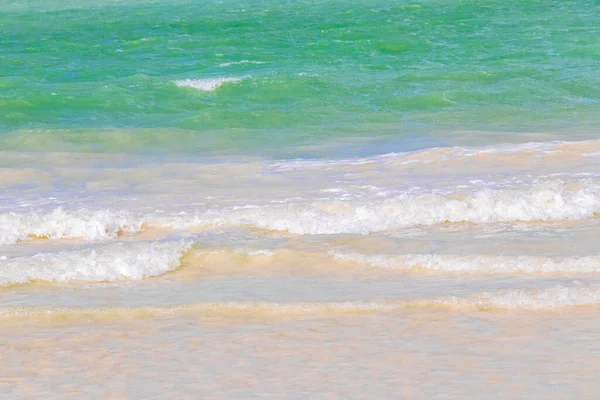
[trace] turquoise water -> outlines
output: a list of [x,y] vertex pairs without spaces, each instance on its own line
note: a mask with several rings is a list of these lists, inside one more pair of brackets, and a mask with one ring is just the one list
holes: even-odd
[[[202,1],[18,1],[1,0],[0,7],[0,145],[1,149],[121,152],[176,152],[199,153],[247,151],[277,156],[323,154],[319,147],[369,153],[452,144],[455,131],[504,132],[535,132],[585,130],[598,125],[600,114],[600,3],[596,1],[381,1]],[[177,86],[174,82],[188,79],[205,82],[221,78],[238,79],[207,90]],[[511,141],[510,133],[495,141]]]

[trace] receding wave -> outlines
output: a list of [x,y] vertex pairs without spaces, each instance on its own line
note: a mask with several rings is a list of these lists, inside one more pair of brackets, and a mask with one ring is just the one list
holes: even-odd
[[353,252],[330,251],[331,256],[337,260],[350,261],[374,267],[409,270],[419,270],[452,273],[480,273],[484,274],[493,273],[505,274],[510,273],[534,274],[555,273],[572,273],[579,274],[592,273],[600,271],[600,256],[565,257],[521,256],[464,255],[430,254],[384,255],[369,255]]
[[58,319],[64,321],[70,318],[76,320],[98,320],[107,319],[112,322],[117,318],[122,319],[149,318],[166,315],[177,315],[192,314],[205,317],[284,317],[353,314],[367,314],[386,313],[414,309],[454,310],[455,309],[488,311],[501,310],[549,310],[557,308],[600,305],[600,285],[577,287],[558,286],[536,290],[511,290],[495,293],[483,293],[468,297],[419,298],[404,300],[385,300],[326,302],[207,302],[168,306],[88,308],[68,307],[7,307],[0,309],[0,318],[21,320],[31,318],[38,322],[45,320],[53,321]]
[[220,77],[216,78],[196,79],[192,79],[178,80],[174,82],[178,87],[187,87],[199,90],[208,92],[213,91],[221,86],[226,83],[231,83],[238,82],[249,77],[246,76],[244,77]]
[[176,268],[181,264],[180,260],[184,252],[190,248],[191,243],[180,240],[165,240],[152,242],[125,242],[113,243],[75,251],[63,251],[52,253],[39,253],[33,256],[0,259],[0,285],[20,284],[32,281],[50,281],[61,282],[74,280],[79,281],[105,281],[138,280],[163,274]]

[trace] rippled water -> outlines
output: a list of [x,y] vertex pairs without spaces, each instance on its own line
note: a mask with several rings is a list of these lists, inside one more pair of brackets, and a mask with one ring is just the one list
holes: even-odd
[[[576,128],[586,131],[597,126],[600,90],[598,74],[600,23],[598,3],[594,1],[549,2],[470,2],[429,1],[392,4],[380,1],[343,2],[273,1],[242,3],[230,0],[217,2],[164,1],[84,2],[42,1],[2,2],[1,31],[2,54],[1,147],[13,150],[52,150],[151,152],[167,150],[190,153],[241,150],[278,156],[311,155],[295,146],[319,146],[340,139],[392,142],[395,150],[454,144],[454,131],[474,130],[542,133],[559,130],[568,138]],[[515,141],[507,133],[499,142]]]

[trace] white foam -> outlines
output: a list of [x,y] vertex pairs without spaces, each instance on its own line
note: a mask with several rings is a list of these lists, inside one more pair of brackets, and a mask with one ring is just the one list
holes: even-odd
[[249,77],[222,77],[218,78],[196,79],[190,79],[180,80],[173,82],[179,87],[187,87],[196,89],[202,91],[213,91],[218,88],[225,83],[229,83],[238,82]]
[[4,285],[25,283],[38,280],[45,281],[68,281],[72,280],[89,281],[107,281],[136,280],[159,275],[177,268],[180,264],[180,259],[184,251],[188,250],[191,246],[191,242],[179,241],[136,242],[132,243],[119,242],[76,251],[62,251],[54,253],[40,253],[30,257],[22,257],[0,260],[0,284]]
[[330,255],[335,259],[355,262],[375,267],[397,269],[420,269],[452,273],[523,273],[527,274],[546,273],[592,273],[600,271],[600,256],[574,257],[511,256],[469,255],[464,256],[452,255],[424,254],[392,255],[368,255],[352,252],[347,253],[336,251],[330,251]]
[[137,219],[127,212],[114,212],[107,210],[92,211],[83,209],[68,212],[60,208],[48,212],[10,213],[0,214],[0,244],[7,244],[35,237],[51,239],[71,239],[98,240],[115,238],[121,232],[136,232],[142,229],[143,220]]

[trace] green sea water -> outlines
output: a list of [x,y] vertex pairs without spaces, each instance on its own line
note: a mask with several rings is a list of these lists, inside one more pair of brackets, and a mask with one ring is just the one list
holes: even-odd
[[[21,151],[170,152],[206,154],[224,151],[244,151],[283,156],[323,154],[314,149],[327,148],[366,153],[452,144],[457,132],[503,132],[493,140],[503,143],[519,132],[567,131],[595,128],[600,120],[600,2],[596,0],[558,1],[489,1],[485,0],[365,1],[232,1],[125,0],[119,1],[0,0],[0,149]],[[194,80],[198,87],[220,79],[234,79],[208,90],[176,85],[175,81]]]

